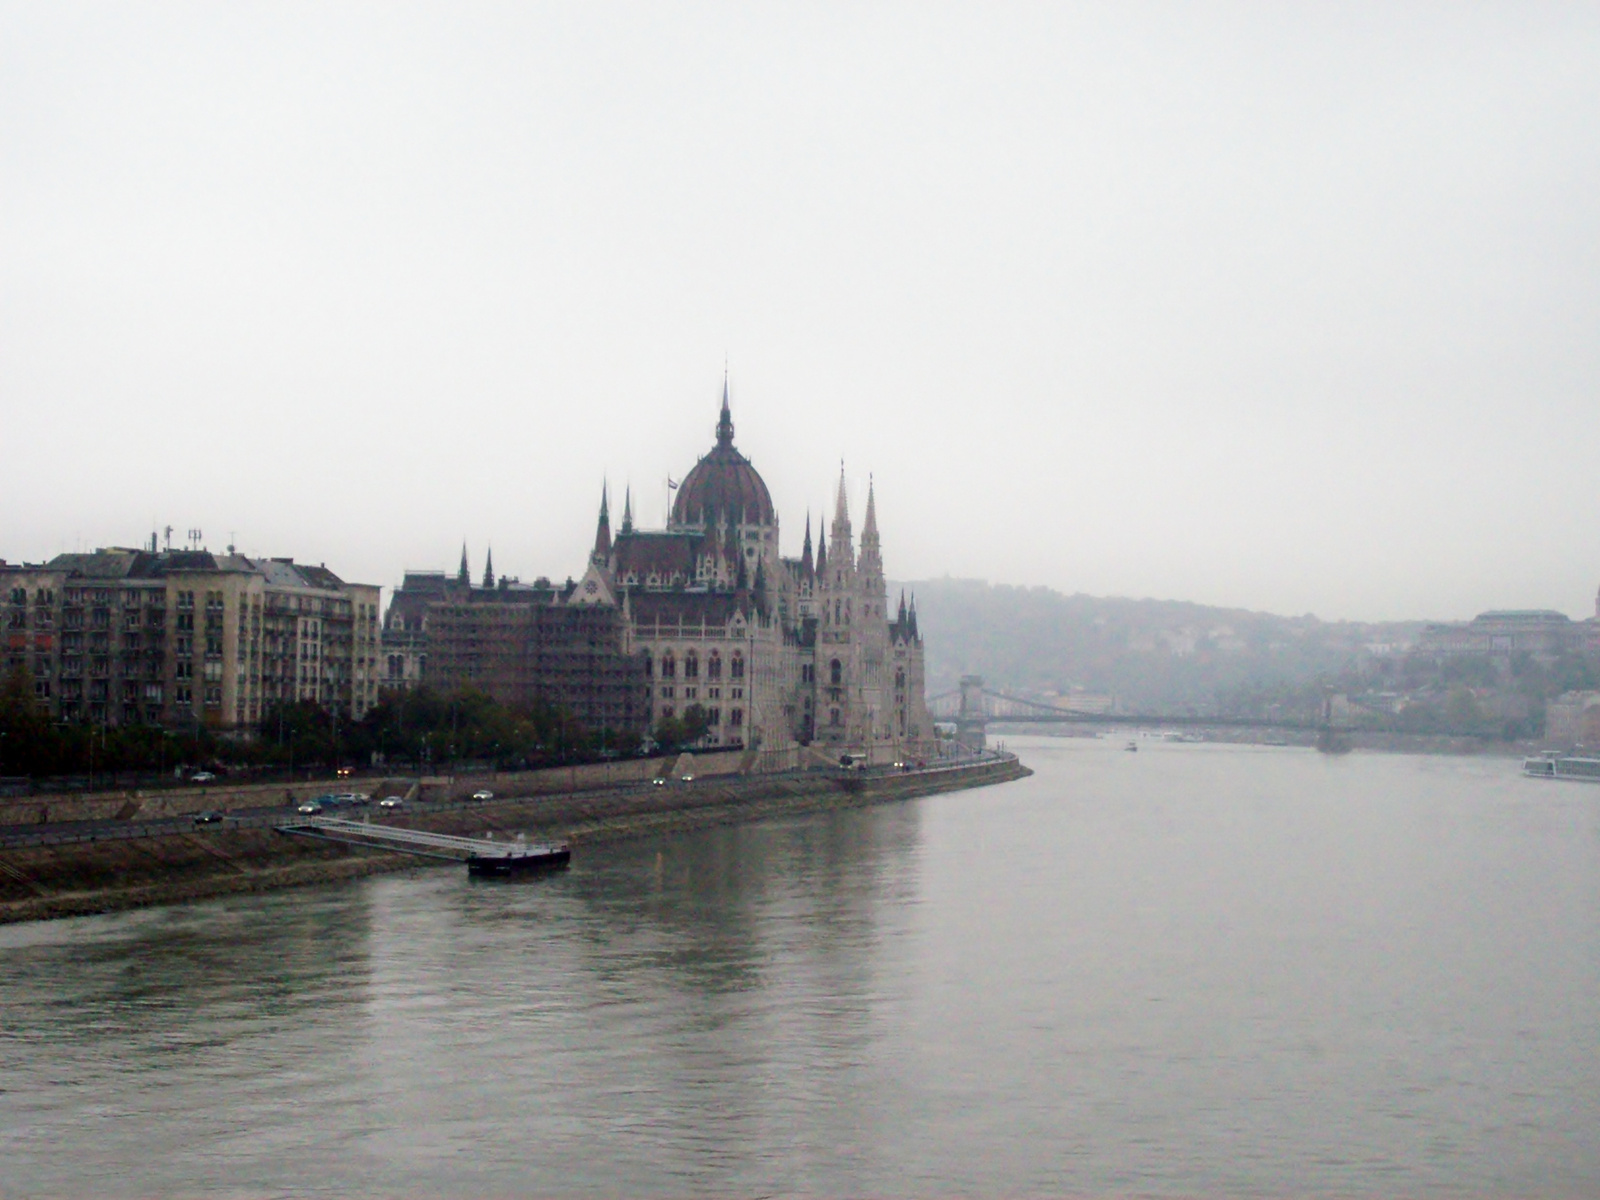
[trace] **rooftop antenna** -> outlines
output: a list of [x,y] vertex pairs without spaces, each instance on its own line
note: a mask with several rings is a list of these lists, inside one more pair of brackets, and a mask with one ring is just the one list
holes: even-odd
[[164,530],[165,536],[165,549],[170,553],[171,547],[173,530],[173,526],[167,525]]
[[234,531],[230,531],[229,542],[227,548],[227,552],[230,556],[235,554],[235,549],[236,535]]

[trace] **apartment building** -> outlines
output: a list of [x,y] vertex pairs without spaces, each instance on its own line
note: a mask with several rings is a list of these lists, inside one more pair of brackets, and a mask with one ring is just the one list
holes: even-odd
[[62,554],[45,564],[0,564],[0,649],[6,669],[29,669],[36,695],[56,719],[110,725],[203,723],[223,730],[252,726],[279,701],[311,700],[358,720],[377,700],[379,592],[376,586],[346,583],[326,567],[198,550],[163,551],[112,547],[85,554]]

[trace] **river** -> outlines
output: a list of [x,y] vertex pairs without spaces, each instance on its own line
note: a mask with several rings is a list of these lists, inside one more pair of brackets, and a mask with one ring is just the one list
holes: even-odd
[[1276,748],[1033,738],[1009,741],[1037,773],[1025,781],[873,808],[581,850],[567,874],[521,883],[472,882],[454,868],[140,912],[0,928],[0,1197],[224,1195],[1067,1195],[1592,1196],[1600,1193],[1600,787],[1523,779],[1512,760],[1315,752]]

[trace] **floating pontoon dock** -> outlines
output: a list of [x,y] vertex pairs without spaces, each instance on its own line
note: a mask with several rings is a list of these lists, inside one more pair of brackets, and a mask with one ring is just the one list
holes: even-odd
[[471,875],[505,877],[533,870],[563,867],[570,863],[570,847],[565,844],[536,844],[527,842],[523,834],[511,841],[496,841],[489,838],[470,838],[339,818],[317,816],[277,826],[281,834],[334,841],[346,844],[425,857],[465,862]]

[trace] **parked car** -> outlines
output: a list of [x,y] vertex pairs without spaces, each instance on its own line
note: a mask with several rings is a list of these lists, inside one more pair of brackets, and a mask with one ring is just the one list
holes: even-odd
[[223,812],[213,810],[208,810],[194,814],[193,823],[197,826],[221,823],[225,820]]
[[341,805],[363,805],[369,803],[371,798],[369,794],[357,792],[335,793],[330,799],[334,802]]
[[313,815],[320,814],[323,810],[321,804],[314,800],[301,803],[297,808],[297,812],[306,815]]
[[689,783],[693,781],[695,777],[692,773],[686,773],[680,777],[682,782]]
[[196,783],[206,783],[215,781],[217,777],[214,773],[207,771],[199,771],[190,776],[190,781]]
[[404,802],[401,796],[394,795],[382,798],[378,803],[379,807],[385,809],[397,809],[403,807]]
[[472,793],[471,799],[475,801],[491,801],[494,797],[494,793],[487,789],[480,789]]

